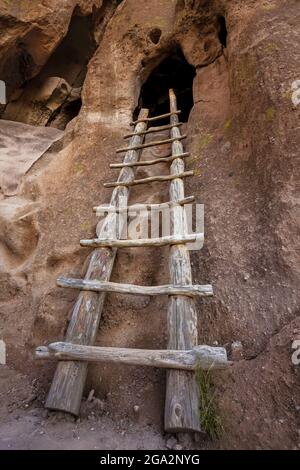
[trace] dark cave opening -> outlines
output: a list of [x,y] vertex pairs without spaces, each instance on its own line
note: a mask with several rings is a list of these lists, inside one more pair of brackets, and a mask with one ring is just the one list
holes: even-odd
[[81,98],[79,98],[67,104],[64,111],[67,117],[68,117],[68,121],[70,121],[76,117],[79,113],[82,105],[82,101]]
[[224,48],[228,47],[227,46],[227,39],[228,33],[226,24],[226,20],[224,16],[220,16],[218,17],[219,31],[218,36],[220,41]]
[[[138,106],[134,113],[134,119],[137,119],[140,108],[148,108],[150,111],[150,116],[156,116],[170,112],[169,99],[169,89],[173,88],[177,97],[177,101],[178,109],[181,110],[180,119],[183,122],[187,122],[194,103],[193,98],[193,80],[196,74],[195,68],[187,62],[179,46],[177,46],[152,72],[145,83],[142,85]],[[168,118],[153,122],[156,127],[170,122]]]
[[160,40],[162,33],[161,29],[159,28],[153,28],[149,33],[149,35],[148,35],[153,44],[158,44]]
[[66,125],[78,115],[80,111],[82,106],[82,102],[81,97],[70,102],[67,102],[60,107],[57,111],[53,113],[47,124],[47,126],[55,127],[62,130],[65,129]]

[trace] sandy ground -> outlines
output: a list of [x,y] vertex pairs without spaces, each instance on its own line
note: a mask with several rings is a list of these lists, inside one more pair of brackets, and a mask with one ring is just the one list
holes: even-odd
[[139,423],[139,412],[134,412],[131,418],[114,419],[108,410],[105,402],[93,396],[83,402],[80,419],[68,415],[48,411],[43,407],[44,392],[37,381],[4,366],[0,366],[0,409],[2,418],[0,424],[0,450],[117,450],[164,450],[169,449],[180,450],[187,447],[195,448],[196,443],[179,442],[174,436],[162,433],[161,429],[151,424],[145,425]]
[[122,419],[118,422],[111,418],[105,408],[105,403],[94,398],[90,401],[83,404],[82,416],[79,420],[71,416],[46,411],[38,396],[42,393],[37,382],[2,365],[0,370],[1,398],[1,413],[2,417],[0,425],[0,449],[21,449],[25,450],[52,449],[68,450],[83,449],[99,450],[122,449],[167,449],[168,436],[162,436],[158,430],[151,426],[142,429],[137,422]]

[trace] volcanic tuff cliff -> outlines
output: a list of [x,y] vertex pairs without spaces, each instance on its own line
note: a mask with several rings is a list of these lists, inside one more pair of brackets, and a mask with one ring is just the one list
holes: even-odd
[[[12,127],[0,126],[0,145],[6,150],[0,158],[0,337],[6,341],[9,368],[41,379],[40,390],[47,391],[54,370],[52,365],[37,365],[31,357],[35,346],[62,339],[77,292],[57,288],[57,276],[83,277],[88,251],[78,245],[80,239],[94,237],[97,221],[91,209],[97,203],[109,201],[110,193],[101,183],[116,179],[108,164],[117,160],[115,150],[122,145],[132,117],[145,105],[159,109],[159,92],[151,81],[157,71],[167,81],[168,69],[179,61],[188,80],[181,84],[188,140],[185,148],[191,153],[186,169],[196,168],[196,176],[186,183],[186,193],[205,205],[205,244],[203,250],[192,255],[194,281],[214,286],[215,298],[198,301],[200,343],[228,345],[241,340],[244,356],[230,371],[213,375],[218,407],[225,431],[219,442],[204,445],[227,448],[299,448],[299,376],[291,361],[291,342],[300,337],[299,304],[299,189],[296,185],[299,174],[299,107],[292,86],[299,78],[300,6],[298,0],[152,0],[138,1],[64,0],[0,0],[0,78],[7,84],[7,104],[0,106],[1,118]],[[160,429],[163,409],[165,376],[164,371],[90,365],[87,390],[94,389],[114,418],[134,420],[132,409],[136,404],[143,409],[139,424],[149,424]],[[105,346],[165,348],[166,300],[108,295],[97,343]],[[167,250],[140,249],[133,255],[130,250],[119,251],[112,281],[161,285],[168,279]],[[132,189],[130,201],[162,202],[168,199],[168,187],[154,182],[145,189]],[[140,169],[137,177],[150,176],[148,170]],[[167,167],[163,165],[154,169],[159,174],[167,171]],[[159,150],[160,156],[169,153],[165,148]],[[43,126],[39,132],[28,126]],[[148,151],[151,157],[159,151]]]

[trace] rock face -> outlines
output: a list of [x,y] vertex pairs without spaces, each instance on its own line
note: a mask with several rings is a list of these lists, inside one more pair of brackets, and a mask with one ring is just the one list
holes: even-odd
[[91,14],[94,8],[100,8],[102,5],[102,0],[86,0],[79,2],[76,0],[67,0],[62,3],[58,0],[46,0],[42,2],[35,0],[31,1],[27,0],[21,2],[18,0],[13,0],[9,2],[5,0],[1,0],[0,4],[1,12],[1,31],[3,31],[0,42],[1,60],[1,74],[7,82],[10,89],[22,84],[24,80],[30,79],[36,75],[47,61],[54,50],[64,37],[68,29],[69,23],[73,12],[76,7],[81,14],[86,15]]
[[1,154],[0,167],[1,171],[0,180],[0,186],[4,196],[13,196],[17,194],[22,178],[30,169],[33,165],[51,146],[55,142],[61,138],[64,133],[60,130],[48,127],[34,126],[12,121],[2,119],[0,122],[0,138]]
[[[153,70],[178,46],[195,71],[193,94],[194,105],[184,128],[188,135],[187,150],[191,153],[186,169],[196,169],[196,176],[186,184],[187,192],[205,205],[205,243],[202,251],[193,253],[194,282],[214,284],[215,297],[198,303],[200,344],[242,344],[241,360],[227,372],[213,375],[225,433],[213,447],[230,448],[295,448],[300,445],[297,427],[300,386],[291,361],[291,343],[299,334],[299,193],[297,189],[300,105],[297,98],[299,75],[299,2],[295,0],[213,0],[183,1],[155,0],[143,2],[143,7],[135,0],[119,2],[92,1],[56,0],[12,2],[1,0],[0,21],[2,33],[0,40],[0,78],[8,84],[8,105],[2,108],[2,118],[65,130],[63,138],[48,150],[22,177],[16,194],[9,198],[2,189],[0,200],[0,278],[2,287],[0,301],[0,338],[6,341],[9,365],[50,381],[54,368],[35,365],[31,354],[38,345],[62,339],[77,292],[56,288],[55,280],[60,274],[78,278],[84,275],[88,250],[79,247],[79,239],[94,237],[97,222],[91,207],[109,201],[111,190],[104,189],[102,183],[115,180],[114,170],[109,171],[109,163],[117,161],[115,151],[121,145],[139,101],[141,88]],[[95,389],[115,418],[132,417],[133,406],[140,406],[139,421],[160,426],[162,421],[165,372],[106,366],[90,366],[87,389]],[[116,295],[108,295],[97,343],[105,346],[163,348],[166,343],[166,299],[150,299]],[[112,281],[151,285],[168,282],[167,251],[152,249],[119,251]],[[162,202],[168,199],[168,186],[157,183],[131,191],[130,202]],[[168,168],[162,165],[154,169],[139,169],[137,177],[166,173]],[[84,48],[74,42],[77,33],[84,39]],[[169,149],[158,147],[151,151],[166,155]]]

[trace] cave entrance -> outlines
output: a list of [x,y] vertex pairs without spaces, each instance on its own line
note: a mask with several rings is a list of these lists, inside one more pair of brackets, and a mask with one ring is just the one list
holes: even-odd
[[[136,119],[141,108],[148,108],[150,111],[150,116],[154,116],[164,114],[169,112],[169,89],[173,88],[177,98],[178,107],[181,111],[180,119],[183,123],[188,121],[189,115],[194,103],[193,98],[193,80],[196,74],[195,68],[187,62],[179,46],[178,46],[154,69],[142,87],[139,100],[139,104],[134,113],[134,119]],[[169,123],[169,118],[156,121],[152,125],[159,126]]]

